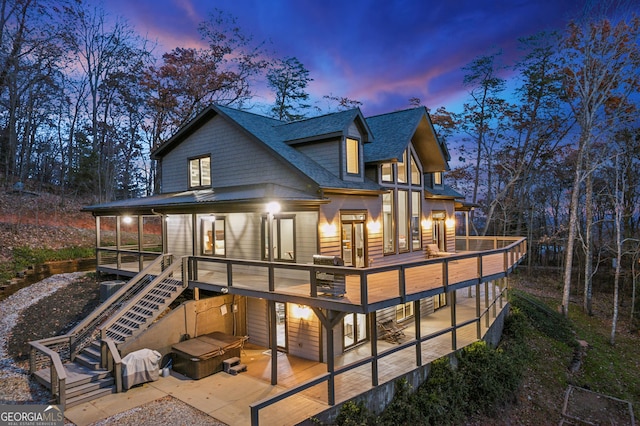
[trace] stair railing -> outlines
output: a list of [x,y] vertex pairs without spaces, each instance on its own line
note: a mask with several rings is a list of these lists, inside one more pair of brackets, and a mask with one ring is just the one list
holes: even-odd
[[[116,313],[110,316],[104,323],[100,325],[100,336],[101,340],[109,338],[107,333],[109,328],[138,302],[156,287],[160,283],[170,276],[175,275],[183,282],[183,288],[185,288],[183,273],[185,261],[181,261],[172,263],[172,264],[133,297],[127,300]],[[150,318],[149,321],[153,321],[161,312],[155,312],[155,315]]]
[[173,254],[163,254],[157,258],[150,264],[119,289],[99,306],[68,333],[70,337],[70,359],[72,360],[98,336],[100,325],[121,308],[121,306],[149,285],[150,281],[148,277],[156,275],[167,269],[173,262]]

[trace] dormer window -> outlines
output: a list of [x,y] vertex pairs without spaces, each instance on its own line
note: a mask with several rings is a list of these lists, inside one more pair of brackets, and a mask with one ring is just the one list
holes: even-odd
[[189,160],[189,174],[190,178],[189,183],[189,188],[199,188],[211,186],[211,161],[210,156],[201,156],[203,157],[193,158]]
[[442,179],[442,172],[434,172],[433,175],[433,182],[434,186],[440,186],[443,184]]
[[346,168],[347,174],[358,175],[360,174],[360,168],[359,151],[360,153],[359,145],[359,141],[355,139],[350,138],[346,138]]

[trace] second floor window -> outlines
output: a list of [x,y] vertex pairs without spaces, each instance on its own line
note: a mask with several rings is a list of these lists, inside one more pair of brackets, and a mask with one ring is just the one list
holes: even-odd
[[189,177],[190,175],[189,186],[191,188],[195,188],[206,187],[211,185],[211,160],[209,156],[205,156],[201,157],[195,158],[189,160]]
[[346,169],[348,174],[359,174],[359,141],[351,138],[346,138]]
[[434,186],[438,186],[442,185],[442,172],[434,172],[433,175],[433,182]]

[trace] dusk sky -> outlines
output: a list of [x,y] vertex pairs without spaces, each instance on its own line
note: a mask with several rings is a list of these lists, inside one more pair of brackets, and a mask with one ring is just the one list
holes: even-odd
[[[504,50],[503,61],[509,65],[518,54],[518,38],[535,34],[542,30],[561,29],[582,10],[584,0],[492,0],[405,0],[401,1],[327,0],[106,0],[103,6],[110,15],[122,15],[143,35],[158,41],[157,56],[176,47],[204,47],[196,28],[216,8],[235,16],[243,33],[252,35],[255,41],[267,41],[276,58],[297,57],[310,72],[311,82],[307,90],[322,109],[327,110],[322,95],[344,96],[363,103],[361,108],[366,116],[406,108],[410,98],[417,97],[432,110],[442,106],[457,112],[468,95],[463,85],[463,67],[478,56],[499,49]],[[257,103],[267,104],[271,102],[268,91],[258,90]]]

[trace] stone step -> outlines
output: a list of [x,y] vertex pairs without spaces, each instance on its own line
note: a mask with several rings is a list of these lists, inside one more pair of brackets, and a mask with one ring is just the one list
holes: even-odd
[[245,364],[238,364],[231,367],[230,368],[228,373],[232,375],[236,375],[241,372],[243,372],[247,370],[247,365]]

